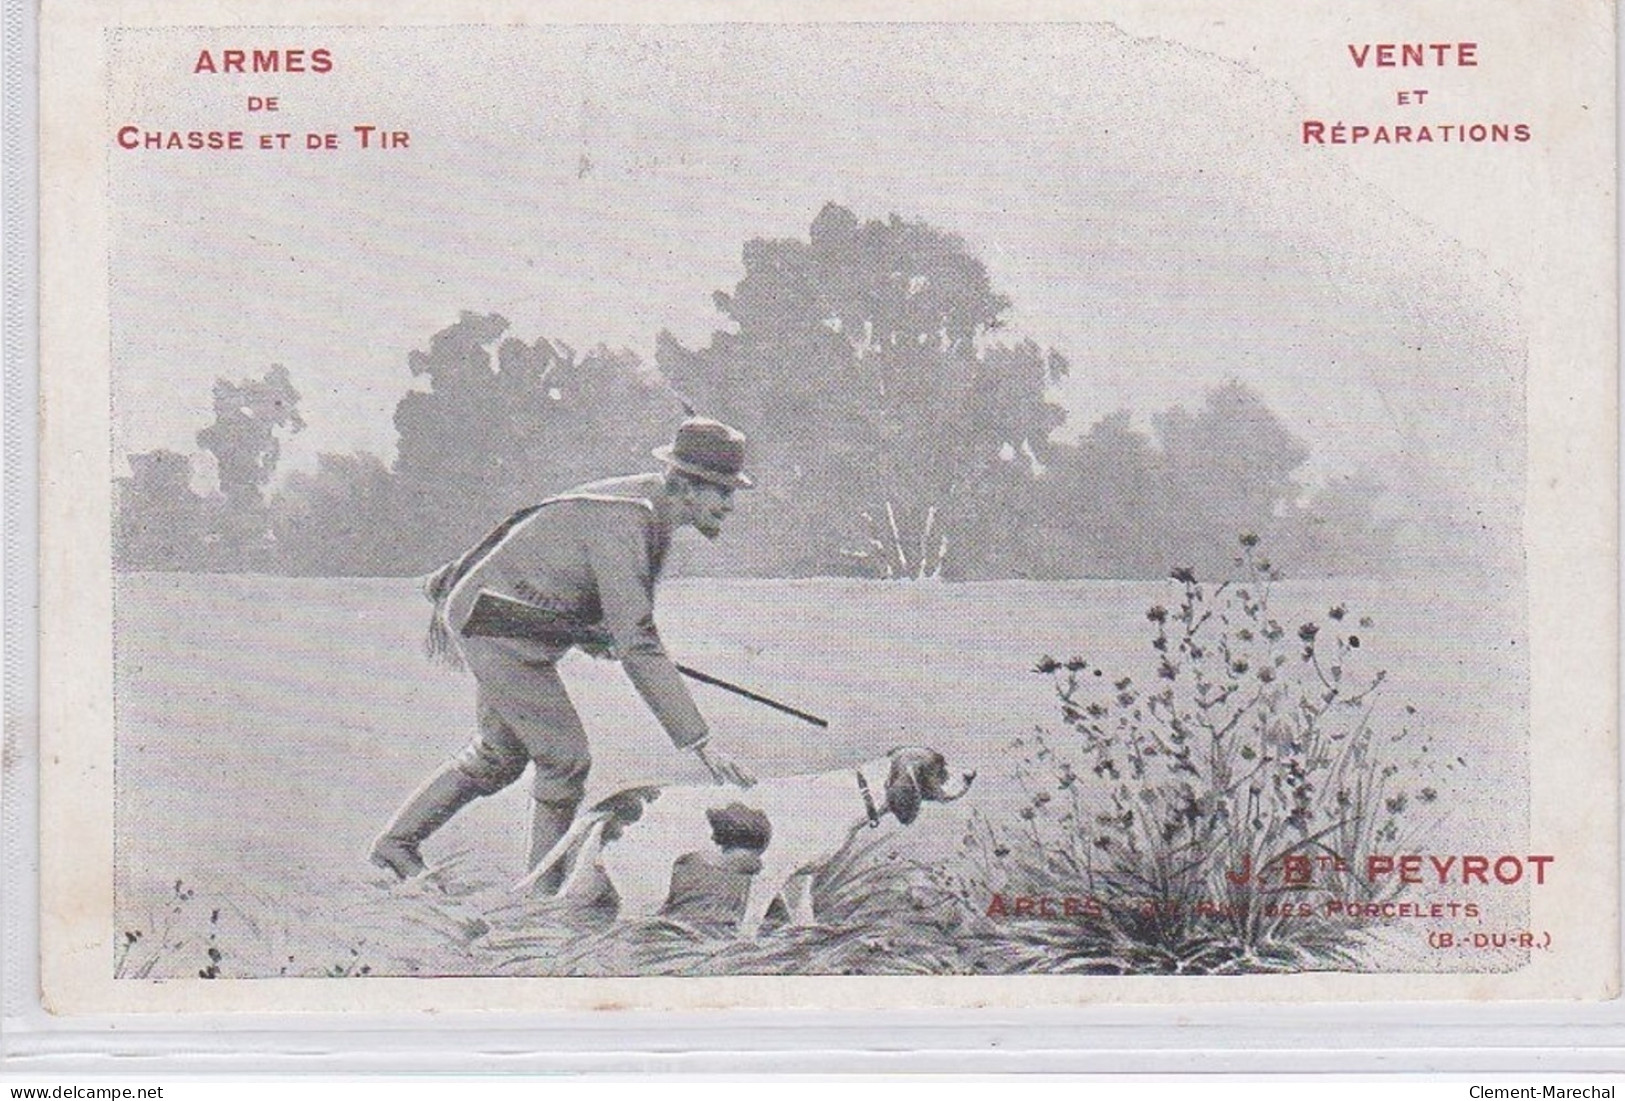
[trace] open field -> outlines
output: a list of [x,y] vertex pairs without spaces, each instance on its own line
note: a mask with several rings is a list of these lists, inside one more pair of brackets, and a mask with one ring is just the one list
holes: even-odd
[[[1145,607],[1169,600],[1167,582],[896,584],[850,581],[672,581],[661,589],[662,632],[679,659],[830,718],[822,731],[699,685],[694,690],[718,740],[761,775],[821,771],[858,762],[904,743],[940,748],[954,771],[979,771],[973,795],[954,806],[927,805],[914,826],[862,837],[877,844],[824,884],[819,930],[768,930],[759,945],[741,945],[702,916],[633,930],[506,894],[521,869],[528,815],[526,783],[474,804],[428,843],[425,855],[444,864],[444,893],[413,884],[392,887],[363,859],[368,843],[402,798],[472,733],[472,679],[426,662],[419,647],[429,608],[411,581],[146,574],[120,577],[117,599],[117,916],[113,965],[124,975],[548,974],[1113,969],[1107,948],[1092,957],[1073,929],[1025,930],[1019,938],[984,916],[988,890],[1020,887],[967,878],[963,898],[948,897],[926,872],[953,873],[967,832],[1007,827],[1027,794],[1013,740],[1042,727],[1063,743],[1051,679],[1031,672],[1040,655],[1086,654],[1093,663],[1142,678],[1149,671]],[[1281,584],[1274,604],[1285,623],[1342,602],[1375,619],[1370,656],[1390,671],[1386,704],[1415,706],[1438,754],[1464,761],[1428,827],[1428,852],[1519,852],[1527,821],[1526,703],[1521,616],[1479,590],[1342,580]],[[564,673],[594,742],[589,798],[639,782],[699,781],[699,769],[672,749],[615,665],[571,655]],[[1434,966],[1405,944],[1406,931],[1379,931],[1355,965],[1374,971]]]

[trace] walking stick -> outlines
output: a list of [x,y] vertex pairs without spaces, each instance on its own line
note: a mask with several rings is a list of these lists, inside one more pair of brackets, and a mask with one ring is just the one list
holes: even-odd
[[799,709],[683,664],[677,662],[676,667],[680,673],[702,683],[708,684],[779,711],[821,728],[827,728],[829,724],[826,719]]
[[[474,637],[522,638],[550,645],[567,646],[589,642],[602,645],[610,641],[608,634],[598,627],[580,625],[549,610],[483,591],[462,628],[462,635]],[[826,719],[685,665],[676,664],[680,674],[761,704],[821,728],[829,727]]]

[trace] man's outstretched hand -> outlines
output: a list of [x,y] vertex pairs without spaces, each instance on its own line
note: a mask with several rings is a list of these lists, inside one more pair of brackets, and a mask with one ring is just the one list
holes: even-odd
[[705,745],[695,747],[695,753],[710,772],[714,781],[719,784],[733,784],[743,788],[750,787],[755,783],[754,777],[742,766],[725,755],[709,750]]

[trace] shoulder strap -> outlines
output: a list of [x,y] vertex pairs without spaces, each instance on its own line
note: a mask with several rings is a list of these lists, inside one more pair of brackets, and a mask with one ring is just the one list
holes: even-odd
[[654,506],[647,498],[590,492],[566,492],[514,512],[490,531],[473,547],[428,575],[423,584],[424,595],[434,604],[424,648],[429,657],[454,665],[459,664],[444,615],[446,601],[453,589],[518,526],[549,505],[573,501],[636,504],[653,514]]

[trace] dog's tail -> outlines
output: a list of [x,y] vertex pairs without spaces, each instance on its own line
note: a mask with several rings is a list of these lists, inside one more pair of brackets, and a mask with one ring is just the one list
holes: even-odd
[[600,830],[614,815],[612,811],[595,809],[577,817],[567,831],[528,874],[513,884],[510,890],[514,893],[526,892],[554,867],[567,857],[581,848],[589,839],[595,829]]

